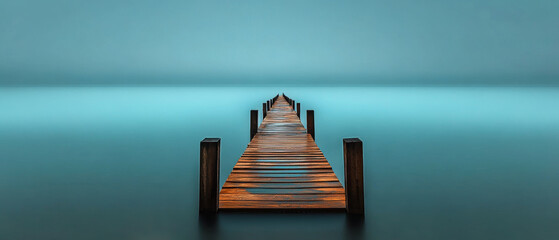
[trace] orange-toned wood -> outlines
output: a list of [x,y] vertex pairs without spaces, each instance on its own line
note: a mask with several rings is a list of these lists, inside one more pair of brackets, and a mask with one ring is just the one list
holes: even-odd
[[303,125],[293,108],[283,96],[279,95],[269,102],[273,104],[264,119],[245,151],[236,164],[220,192],[219,205],[219,210],[304,210],[337,209],[344,210],[346,206],[346,199],[344,189],[325,157]]

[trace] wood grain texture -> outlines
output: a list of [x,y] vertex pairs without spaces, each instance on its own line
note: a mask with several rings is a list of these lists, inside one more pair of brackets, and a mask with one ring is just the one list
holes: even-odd
[[220,138],[207,138],[200,142],[200,176],[199,199],[199,209],[200,213],[207,214],[215,213],[218,211],[219,203],[219,185],[220,153]]
[[343,140],[344,162],[344,169],[347,213],[351,214],[364,215],[364,196],[363,173],[363,150],[362,141],[357,138],[347,138]]
[[314,114],[314,110],[307,110],[307,131],[314,141],[315,138],[316,140],[315,135],[315,129]]
[[[346,203],[346,197],[344,189],[325,157],[299,119],[294,108],[282,94],[268,102],[274,103],[267,112],[263,121],[243,154],[236,164],[220,192],[219,210],[266,210],[345,209]],[[263,108],[267,107],[265,102]]]
[[262,106],[263,104],[262,109],[263,115],[263,119],[265,119],[267,114],[267,103],[263,103]]
[[250,113],[250,138],[252,141],[252,138],[256,135],[258,127],[258,110],[251,110]]

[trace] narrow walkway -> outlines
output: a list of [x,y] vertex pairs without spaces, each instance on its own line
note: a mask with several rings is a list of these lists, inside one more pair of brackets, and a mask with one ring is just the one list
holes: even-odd
[[221,190],[219,198],[219,210],[294,210],[317,209],[345,209],[345,194],[344,189],[329,164],[311,136],[310,136],[288,102],[280,95],[260,126],[257,133],[235,166]]

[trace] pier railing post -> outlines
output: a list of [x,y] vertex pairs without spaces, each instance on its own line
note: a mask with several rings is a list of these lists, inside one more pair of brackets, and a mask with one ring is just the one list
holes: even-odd
[[267,100],[267,111],[270,111],[270,100]]
[[315,138],[315,132],[314,115],[314,110],[307,110],[307,133],[309,133],[314,140]]
[[262,104],[263,108],[262,110],[263,114],[263,121],[266,117],[267,113],[267,104],[265,103]]
[[256,135],[258,126],[258,110],[251,110],[250,113],[250,140],[252,140],[255,135]]
[[346,209],[349,214],[360,215],[364,215],[364,196],[363,173],[363,148],[362,141],[358,138],[343,138],[344,164],[345,193],[346,199]]
[[292,108],[295,112],[296,107],[296,103],[295,105],[296,101],[294,100],[292,106]]
[[300,107],[300,103],[297,103],[297,112],[296,110],[297,114],[297,117],[300,118],[300,110],[301,112]]
[[200,142],[200,167],[199,212],[205,214],[214,214],[218,212],[219,196],[219,183],[220,161],[220,138],[206,138]]

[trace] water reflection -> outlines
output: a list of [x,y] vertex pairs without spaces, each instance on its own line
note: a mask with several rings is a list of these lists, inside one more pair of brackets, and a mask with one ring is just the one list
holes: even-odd
[[344,213],[244,213],[222,212],[216,215],[208,215],[210,216],[199,215],[199,231],[201,239],[286,239],[290,238],[301,239],[365,239],[365,219],[362,217],[351,216]]
[[219,215],[209,214],[199,214],[198,223],[199,228],[198,229],[200,236],[201,239],[217,239],[219,231]]
[[346,236],[350,239],[365,239],[364,235],[365,221],[365,216],[359,215],[348,215],[350,214],[346,215],[346,222],[345,220],[346,226],[345,228],[346,232]]

